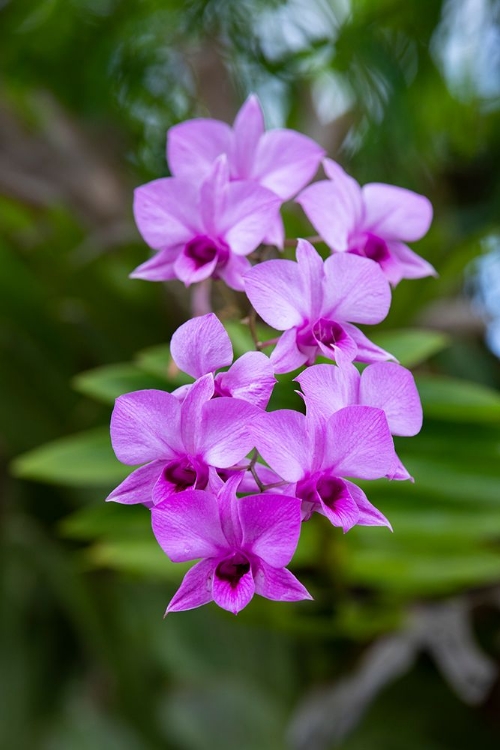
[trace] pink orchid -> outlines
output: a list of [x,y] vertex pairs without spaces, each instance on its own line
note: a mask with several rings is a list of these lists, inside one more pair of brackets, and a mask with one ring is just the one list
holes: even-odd
[[312,224],[333,252],[347,252],[367,257],[378,263],[391,284],[395,285],[403,278],[419,278],[436,274],[435,269],[426,261],[411,250],[404,242],[418,240],[426,234],[432,221],[432,206],[427,198],[411,191],[387,184],[371,183],[362,187],[336,163],[329,159],[325,159],[323,165],[329,180],[321,181],[306,188],[296,200],[302,207]]
[[[391,435],[408,436],[416,435],[422,427],[422,407],[413,376],[411,372],[398,364],[389,362],[381,362],[367,366],[361,374],[351,363],[339,367],[323,364],[313,366],[296,376],[304,395],[308,416],[318,419],[328,420],[338,410],[351,405],[364,405],[384,410]],[[396,454],[396,464],[388,475],[392,479],[407,479],[411,478]]]
[[[226,396],[241,399],[264,409],[267,405],[276,381],[272,365],[268,357],[261,352],[247,352],[233,363],[233,350],[230,338],[224,327],[215,314],[211,313],[206,315],[191,319],[179,327],[172,336],[170,347],[172,358],[180,369],[195,378],[199,378],[207,374],[231,365],[226,372],[218,372],[214,377],[214,397]],[[176,390],[173,395],[184,398],[192,386],[188,384]]]
[[157,540],[164,551],[173,562],[182,562],[202,558],[187,574],[169,605],[166,613],[196,608],[213,600],[220,607],[236,614],[248,604],[255,593],[269,599],[280,601],[295,601],[312,598],[308,592],[285,566],[290,562],[297,546],[301,526],[300,503],[296,498],[273,494],[247,496],[239,500],[235,494],[239,481],[238,477],[227,481],[217,496],[205,491],[193,490],[183,492],[174,497],[168,494],[161,495],[158,503],[152,510],[152,528]]
[[342,527],[345,532],[355,525],[390,525],[386,518],[370,503],[362,490],[344,477],[375,479],[387,476],[395,464],[395,450],[383,410],[365,406],[347,406],[334,413],[326,420],[317,420],[289,409],[259,414],[250,427],[257,449],[269,466],[290,485],[284,491],[301,499],[303,519],[307,520],[314,511],[325,515],[333,525]]
[[225,397],[214,399],[214,380],[212,374],[207,374],[195,382],[182,403],[170,393],[153,389],[129,393],[119,397],[116,401],[111,420],[111,440],[117,458],[126,465],[146,464],[134,471],[108,496],[108,500],[128,504],[142,503],[150,508],[157,500],[157,495],[174,494],[189,488],[204,489],[208,486],[217,489],[222,485],[216,469],[229,469],[243,459],[253,447],[253,439],[247,429],[258,409],[245,401]]
[[391,297],[390,287],[381,270],[373,261],[351,255],[333,255],[324,262],[311,244],[299,239],[297,247],[297,262],[282,259],[267,261],[252,268],[245,276],[245,290],[253,306],[264,321],[274,328],[285,331],[270,357],[276,373],[290,372],[304,364],[313,365],[319,354],[339,362],[356,360],[367,362],[390,359],[391,355],[370,342],[353,323],[377,324],[384,319],[389,309]]
[[[285,129],[273,129],[265,132],[263,114],[258,98],[252,94],[243,105],[236,117],[233,128],[223,122],[211,119],[196,119],[178,124],[169,130],[167,141],[167,158],[172,174],[177,177],[197,181],[208,175],[215,160],[222,154],[226,154],[228,160],[231,180],[248,180],[269,189],[283,201],[290,199],[310,181],[316,172],[325,152],[311,139],[293,130]],[[278,214],[268,233],[265,240],[279,247],[283,245],[283,224]]]
[[275,194],[254,182],[244,181],[230,182],[227,160],[224,155],[216,160],[208,174],[201,182],[178,177],[158,179],[136,189],[134,203],[135,220],[144,240],[158,253],[133,271],[130,277],[156,281],[179,279],[187,286],[211,277],[223,279],[227,285],[236,290],[243,290],[242,276],[251,266],[246,256],[258,247],[275,219],[279,208],[280,200]]

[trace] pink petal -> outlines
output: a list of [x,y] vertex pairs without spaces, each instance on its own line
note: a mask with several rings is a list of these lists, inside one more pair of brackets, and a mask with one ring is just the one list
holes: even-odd
[[264,133],[260,139],[251,171],[251,177],[262,185],[268,188],[285,200],[290,199],[313,178],[324,155],[325,151],[311,139],[295,131],[286,129],[275,129]]
[[246,456],[254,446],[253,438],[249,431],[249,427],[257,414],[262,414],[261,410],[245,401],[225,397],[212,400],[205,404],[201,423],[198,427],[198,450],[208,464],[220,468],[228,468],[236,464]]
[[159,250],[167,246],[185,244],[193,236],[199,233],[199,225],[196,208],[199,200],[199,193],[196,184],[177,178],[162,178],[138,187],[134,192],[134,217],[139,230],[144,239],[150,247]]
[[221,526],[217,498],[208,492],[197,490],[188,490],[168,496],[155,505],[151,510],[153,532],[162,549],[173,562],[183,562],[199,558],[205,558],[223,555],[228,546]]
[[244,276],[250,269],[252,267],[250,262],[247,258],[230,253],[228,261],[222,266],[217,269],[215,277],[221,279],[232,289],[239,291],[244,291]]
[[325,287],[325,301],[323,311],[323,317],[330,317],[333,312],[334,318],[355,323],[375,324],[381,322],[387,315],[391,301],[391,293],[389,284],[379,266],[374,261],[347,253],[330,256],[324,263],[324,270],[326,278]]
[[277,494],[261,494],[245,497],[238,501],[237,506],[243,534],[242,549],[262,559],[274,567],[284,567],[290,562],[296,549],[300,533],[301,525],[300,499]]
[[216,120],[199,118],[187,121],[174,126],[168,131],[167,142],[167,158],[171,173],[178,177],[183,177],[196,182],[209,173],[213,163],[221,153],[229,153],[232,147],[233,136],[231,127],[225,123]]
[[267,356],[261,352],[247,352],[238,359],[227,372],[218,374],[215,379],[216,387],[216,393],[226,396],[230,396],[247,401],[262,409],[266,408],[276,381],[272,364]]
[[355,501],[351,496],[347,483],[336,477],[331,477],[326,475],[319,480],[317,486],[317,492],[320,502],[320,506],[315,509],[325,515],[334,526],[342,528],[345,533],[358,523],[359,517],[359,510]]
[[303,239],[299,239],[297,244],[296,255],[298,266],[302,281],[308,311],[311,321],[320,316],[323,299],[324,265],[322,258],[312,245],[307,241]]
[[285,229],[282,218],[280,213],[278,212],[270,224],[265,236],[262,241],[263,243],[275,246],[279,249],[282,250],[284,246],[285,234]]
[[325,435],[326,441],[324,467],[331,468],[336,477],[357,477],[363,479],[374,479],[384,477],[394,464],[394,447],[384,412],[367,406],[348,406],[334,413],[325,425]]
[[350,235],[355,233],[361,222],[363,209],[361,195],[361,190],[357,182],[346,174],[339,165],[326,158],[323,163],[330,180],[317,182],[303,190],[296,200],[302,207],[311,223],[331,249],[337,251],[344,251],[348,249]]
[[231,364],[233,357],[233,351],[231,341],[224,327],[215,314],[209,314],[188,320],[175,331],[171,338],[170,351],[173,359],[179,369],[196,378]]
[[177,278],[174,268],[175,262],[177,258],[184,248],[184,245],[177,245],[158,252],[150,259],[139,266],[130,274],[130,278],[134,278],[152,281],[165,281]]
[[362,187],[362,192],[365,209],[365,215],[363,223],[363,229],[374,233],[386,240],[416,241],[425,235],[431,224],[433,211],[431,203],[426,197],[405,189],[391,185],[378,183],[370,183]]
[[414,483],[414,480],[401,461],[401,460],[396,453],[394,463],[387,475],[386,475],[388,479],[395,481],[404,481],[409,480]]
[[144,463],[158,459],[167,459],[173,456],[178,449],[182,449],[180,438],[180,405],[177,399],[167,392],[152,389],[138,391],[122,395],[116,400],[111,419],[111,437],[113,448],[118,459],[123,463],[131,465]]
[[249,428],[253,436],[258,451],[266,462],[284,479],[289,482],[295,482],[303,477],[311,457],[311,440],[306,430],[306,423],[305,416],[297,411],[281,409],[276,411],[262,414],[255,418]]
[[300,326],[308,316],[307,299],[304,294],[300,271],[297,263],[287,260],[278,259],[265,262],[253,267],[244,277],[245,291],[251,303],[263,320],[271,326],[280,330],[286,330],[295,326]]
[[437,276],[437,273],[433,266],[403,243],[397,242],[390,242],[388,246],[390,250],[397,259],[401,269],[402,278],[421,278],[429,276]]
[[420,431],[422,424],[422,409],[420,400],[413,376],[410,371],[395,363],[385,362],[372,364],[365,369],[361,376],[360,387],[360,403],[369,406],[377,407],[385,412],[392,435],[411,436],[415,435]]
[[212,592],[215,603],[222,608],[236,615],[240,611],[251,601],[255,592],[255,586],[253,576],[250,570],[240,578],[236,584],[232,581],[219,577],[216,572],[213,577]]
[[255,586],[255,592],[261,596],[274,601],[297,601],[307,599],[311,600],[313,598],[305,588],[292,573],[285,568],[279,569],[273,567],[261,560],[254,572]]
[[235,254],[245,256],[255,250],[272,227],[279,213],[280,199],[272,192],[252,182],[241,181],[228,183],[226,190],[226,198],[225,205],[217,224],[217,232],[219,237],[224,240]]
[[229,168],[226,154],[221,154],[213,164],[209,173],[201,186],[200,193],[200,211],[204,227],[208,235],[216,237],[219,233],[219,226],[224,213],[227,200],[227,191],[229,179]]
[[325,364],[319,364],[308,368],[294,379],[299,382],[305,398],[307,413],[327,419],[334,413],[345,406],[359,404],[358,399],[360,376],[356,368],[352,365],[348,364],[342,367]]
[[190,257],[183,251],[178,256],[173,266],[174,276],[185,283],[186,287],[194,283],[202,281],[213,275],[217,264],[217,255],[210,261],[200,266],[195,259]]
[[284,332],[270,356],[270,360],[276,373],[285,373],[292,372],[309,360],[309,353],[299,350],[297,343],[297,330],[294,328]]
[[371,342],[356,326],[344,322],[342,326],[356,344],[357,348],[357,353],[355,357],[355,361],[368,363],[379,362],[384,362],[390,359],[395,360],[394,356],[385,350]]
[[348,488],[352,498],[354,499],[358,507],[359,511],[358,525],[367,526],[387,526],[392,532],[392,526],[385,516],[374,506],[370,503],[365,494],[358,486],[351,482],[345,481],[345,483]]
[[111,501],[126,504],[143,504],[149,508],[153,506],[152,492],[165,464],[165,461],[154,461],[135,470],[119,485],[108,496],[105,501]]
[[250,179],[257,148],[260,139],[264,131],[264,121],[262,109],[258,98],[254,95],[250,95],[237,114],[233,127],[234,133],[234,144],[231,162],[234,170],[232,177],[236,179]]
[[208,373],[193,383],[182,404],[180,426],[183,444],[187,452],[194,455],[198,452],[200,427],[204,408],[213,396],[214,390],[214,381],[212,373]]
[[166,611],[166,614],[173,612],[193,609],[212,601],[212,582],[215,569],[215,564],[213,560],[207,559],[198,563],[187,572],[180,587],[170,602]]
[[240,502],[236,494],[238,491],[242,492],[241,487],[245,472],[238,472],[228,478],[219,491],[217,496],[220,520],[221,526],[227,541],[227,546],[234,549],[241,548],[242,538],[242,530],[238,510],[238,506]]

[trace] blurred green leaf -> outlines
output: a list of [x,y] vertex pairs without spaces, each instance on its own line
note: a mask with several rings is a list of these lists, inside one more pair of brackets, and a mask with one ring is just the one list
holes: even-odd
[[172,563],[159,546],[151,532],[150,538],[141,540],[127,538],[122,540],[114,539],[112,541],[104,540],[98,542],[85,551],[84,560],[91,567],[108,568],[146,577],[158,577],[178,583],[189,568],[193,566],[193,562],[183,563]]
[[133,364],[118,364],[99,368],[81,373],[73,379],[73,387],[81,393],[104,403],[113,404],[117,397],[128,392],[144,389],[153,389],[168,390],[168,382],[166,378],[146,372]]
[[423,406],[425,416],[456,422],[500,422],[500,393],[490,388],[478,384],[442,376],[417,376],[416,380]]
[[374,332],[371,337],[374,342],[395,356],[402,366],[411,368],[425,361],[448,345],[450,339],[443,333],[431,330],[417,329],[400,329],[402,330]]
[[115,484],[121,481],[130,473],[131,469],[119,463],[112,450],[108,428],[98,428],[51,442],[16,458],[11,465],[14,475],[20,478],[72,486],[103,486]]

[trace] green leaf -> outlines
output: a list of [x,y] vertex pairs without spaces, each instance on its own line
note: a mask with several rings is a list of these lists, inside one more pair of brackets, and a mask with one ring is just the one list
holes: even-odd
[[145,372],[157,377],[164,378],[169,386],[170,391],[184,384],[194,382],[191,377],[178,369],[171,357],[169,345],[158,345],[160,346],[151,347],[138,353],[136,357],[136,363],[139,368]]
[[442,376],[417,376],[416,381],[423,405],[425,415],[439,419],[456,422],[491,422],[500,421],[500,394],[496,391],[485,386],[469,382]]
[[183,576],[194,563],[172,563],[159,546],[152,533],[150,539],[140,539],[104,540],[97,543],[84,552],[84,560],[92,568],[108,568],[147,577],[157,577],[177,583],[181,580]]
[[401,330],[375,332],[369,336],[375,343],[394,355],[403,366],[411,368],[425,361],[448,345],[449,339],[445,334],[436,331],[420,329],[399,329]]
[[97,538],[105,536],[121,539],[136,538],[149,539],[151,535],[151,514],[143,505],[123,505],[113,502],[103,503],[96,505],[85,506],[67,517],[60,523],[60,530],[62,535],[72,539],[93,541]]
[[118,396],[133,391],[145,389],[157,389],[166,390],[169,385],[166,378],[143,371],[133,364],[117,364],[86,371],[76,376],[73,380],[73,387],[81,393],[104,403],[113,403]]
[[16,458],[11,465],[14,475],[21,478],[71,486],[103,486],[116,484],[124,479],[130,472],[132,468],[121,465],[114,455],[111,445],[108,428],[97,428],[51,442]]

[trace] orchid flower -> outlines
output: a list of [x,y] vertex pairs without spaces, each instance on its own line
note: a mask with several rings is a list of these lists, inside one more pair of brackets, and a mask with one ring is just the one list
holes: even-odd
[[432,207],[427,198],[411,191],[391,185],[379,183],[370,183],[362,187],[336,163],[330,159],[324,159],[323,166],[329,180],[317,182],[304,189],[296,200],[302,207],[310,221],[332,251],[351,253],[369,258],[378,263],[391,284],[396,285],[403,278],[419,278],[436,274],[435,269],[425,260],[412,251],[404,242],[420,240],[427,232],[432,221]]
[[276,373],[290,372],[304,364],[313,365],[319,354],[338,361],[359,361],[370,362],[389,359],[391,355],[371,342],[353,323],[375,324],[383,320],[389,309],[391,298],[390,287],[381,270],[372,260],[345,254],[331,256],[324,262],[311,244],[305,240],[299,240],[297,247],[297,262],[281,259],[264,262],[252,268],[244,277],[245,291],[257,313],[272,327],[284,331],[270,357]]
[[202,182],[178,177],[157,179],[136,189],[134,203],[134,215],[139,230],[145,241],[157,252],[152,258],[136,268],[130,277],[156,281],[179,279],[187,286],[211,278],[222,278],[227,285],[236,290],[243,290],[242,276],[251,265],[246,256],[259,246],[279,211],[280,199],[272,192],[254,182],[244,181],[230,182],[227,159],[223,154],[215,162]]
[[217,496],[207,491],[189,490],[174,496],[160,492],[158,504],[152,509],[152,527],[158,543],[173,562],[183,562],[202,558],[187,574],[165,613],[196,608],[213,600],[220,607],[236,614],[248,604],[255,593],[272,600],[283,601],[295,601],[311,598],[310,594],[285,566],[290,562],[297,546],[301,524],[300,503],[296,498],[270,494],[247,496],[239,500],[235,493],[239,482],[237,477],[227,481]]
[[395,462],[394,446],[383,410],[365,406],[347,406],[334,413],[326,420],[315,420],[291,409],[258,414],[250,427],[257,449],[269,466],[290,485],[283,491],[301,498],[303,520],[307,520],[314,511],[325,515],[333,525],[342,527],[344,532],[356,525],[390,525],[387,519],[370,503],[362,490],[344,477],[375,479],[388,476]]
[[126,465],[146,464],[134,471],[108,496],[108,500],[128,504],[141,503],[149,507],[155,504],[158,495],[174,494],[190,488],[203,489],[209,486],[219,489],[221,482],[216,469],[229,469],[243,459],[254,446],[248,427],[258,409],[245,401],[224,397],[213,399],[214,389],[213,374],[207,374],[195,382],[182,403],[170,393],[152,389],[129,393],[119,397],[116,401],[111,420],[111,440],[117,458]]
[[[206,177],[210,172],[213,163],[222,153],[227,156],[231,180],[244,180],[256,183],[271,191],[281,199],[280,203],[291,198],[309,182],[315,174],[324,155],[324,150],[308,137],[293,130],[280,128],[265,131],[263,113],[258,98],[252,94],[243,105],[236,117],[233,128],[223,122],[211,119],[194,119],[176,125],[169,130],[167,140],[167,158],[173,176],[196,182]],[[282,247],[284,236],[283,225],[278,213],[266,236],[266,242]]]
[[[170,349],[173,360],[180,369],[195,378],[199,378],[231,365],[228,370],[214,375],[214,397],[233,397],[247,401],[262,409],[266,408],[276,381],[271,363],[268,357],[261,352],[247,352],[233,363],[233,348],[228,334],[216,315],[210,314],[191,319],[179,327],[174,333],[171,340]],[[174,391],[173,395],[184,398],[192,386],[187,384]]]

